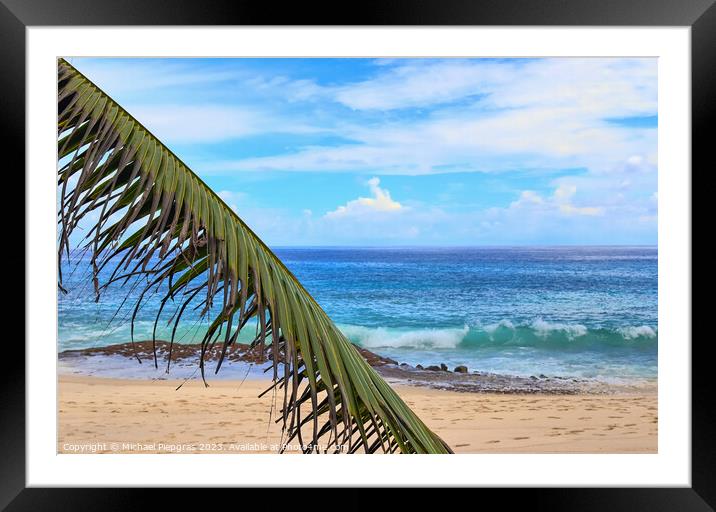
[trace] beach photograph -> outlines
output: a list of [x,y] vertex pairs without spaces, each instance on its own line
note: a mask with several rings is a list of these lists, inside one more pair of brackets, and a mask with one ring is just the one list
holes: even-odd
[[658,113],[657,58],[109,58],[69,56],[57,60],[57,454],[308,454],[482,454],[658,454]]

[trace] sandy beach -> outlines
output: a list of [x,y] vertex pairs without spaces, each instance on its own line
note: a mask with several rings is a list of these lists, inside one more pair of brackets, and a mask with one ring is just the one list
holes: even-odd
[[[189,381],[176,391],[181,381],[163,380],[117,379],[91,376],[59,375],[59,416],[58,453],[270,453],[275,451],[281,440],[280,427],[269,420],[272,413],[272,396],[257,397],[268,385],[268,380],[215,380],[207,388],[198,380]],[[636,393],[551,395],[547,394],[509,394],[457,392],[418,386],[396,385],[395,389],[420,417],[458,453],[657,453],[657,394],[652,390]]]

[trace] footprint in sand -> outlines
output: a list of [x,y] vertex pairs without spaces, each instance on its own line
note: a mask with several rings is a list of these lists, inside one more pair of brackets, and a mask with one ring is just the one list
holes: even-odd
[[547,416],[547,418],[552,419],[561,419],[560,417],[552,416]]
[[487,441],[486,444],[491,444],[498,443],[501,441],[499,440],[489,440],[491,441]]
[[512,439],[517,440],[525,440],[530,438],[528,437],[515,437]]
[[498,417],[492,417],[490,419],[497,420],[501,420],[504,418]]
[[470,446],[470,443],[465,443],[461,444],[456,444],[455,447],[463,447]]

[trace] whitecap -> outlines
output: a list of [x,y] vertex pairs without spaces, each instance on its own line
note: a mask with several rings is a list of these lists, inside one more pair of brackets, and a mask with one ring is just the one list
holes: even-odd
[[646,325],[642,325],[640,326],[632,326],[622,327],[618,328],[618,332],[627,340],[630,340],[642,337],[647,338],[655,338],[657,335],[656,330]]
[[532,322],[531,327],[539,337],[546,337],[551,333],[557,331],[564,332],[570,340],[578,337],[585,336],[588,332],[587,327],[581,324],[551,323],[546,321],[541,318],[537,318]]
[[350,339],[365,348],[378,348],[382,347],[403,348],[456,348],[469,331],[468,325],[461,328],[446,328],[442,329],[432,328],[409,330],[388,329],[384,327],[371,328],[352,325],[338,325],[342,332]]

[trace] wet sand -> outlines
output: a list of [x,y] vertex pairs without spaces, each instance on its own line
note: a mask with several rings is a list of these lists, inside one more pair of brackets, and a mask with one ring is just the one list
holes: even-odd
[[[271,453],[276,451],[281,440],[280,427],[269,420],[275,414],[270,393],[260,399],[256,396],[267,388],[269,380],[213,380],[207,389],[200,380],[190,380],[177,390],[182,381],[167,380],[120,379],[62,374],[59,378],[59,418],[58,453]],[[460,392],[423,386],[393,384],[396,390],[418,415],[458,453],[657,453],[657,396],[654,389],[606,394],[580,393],[573,394]]]

